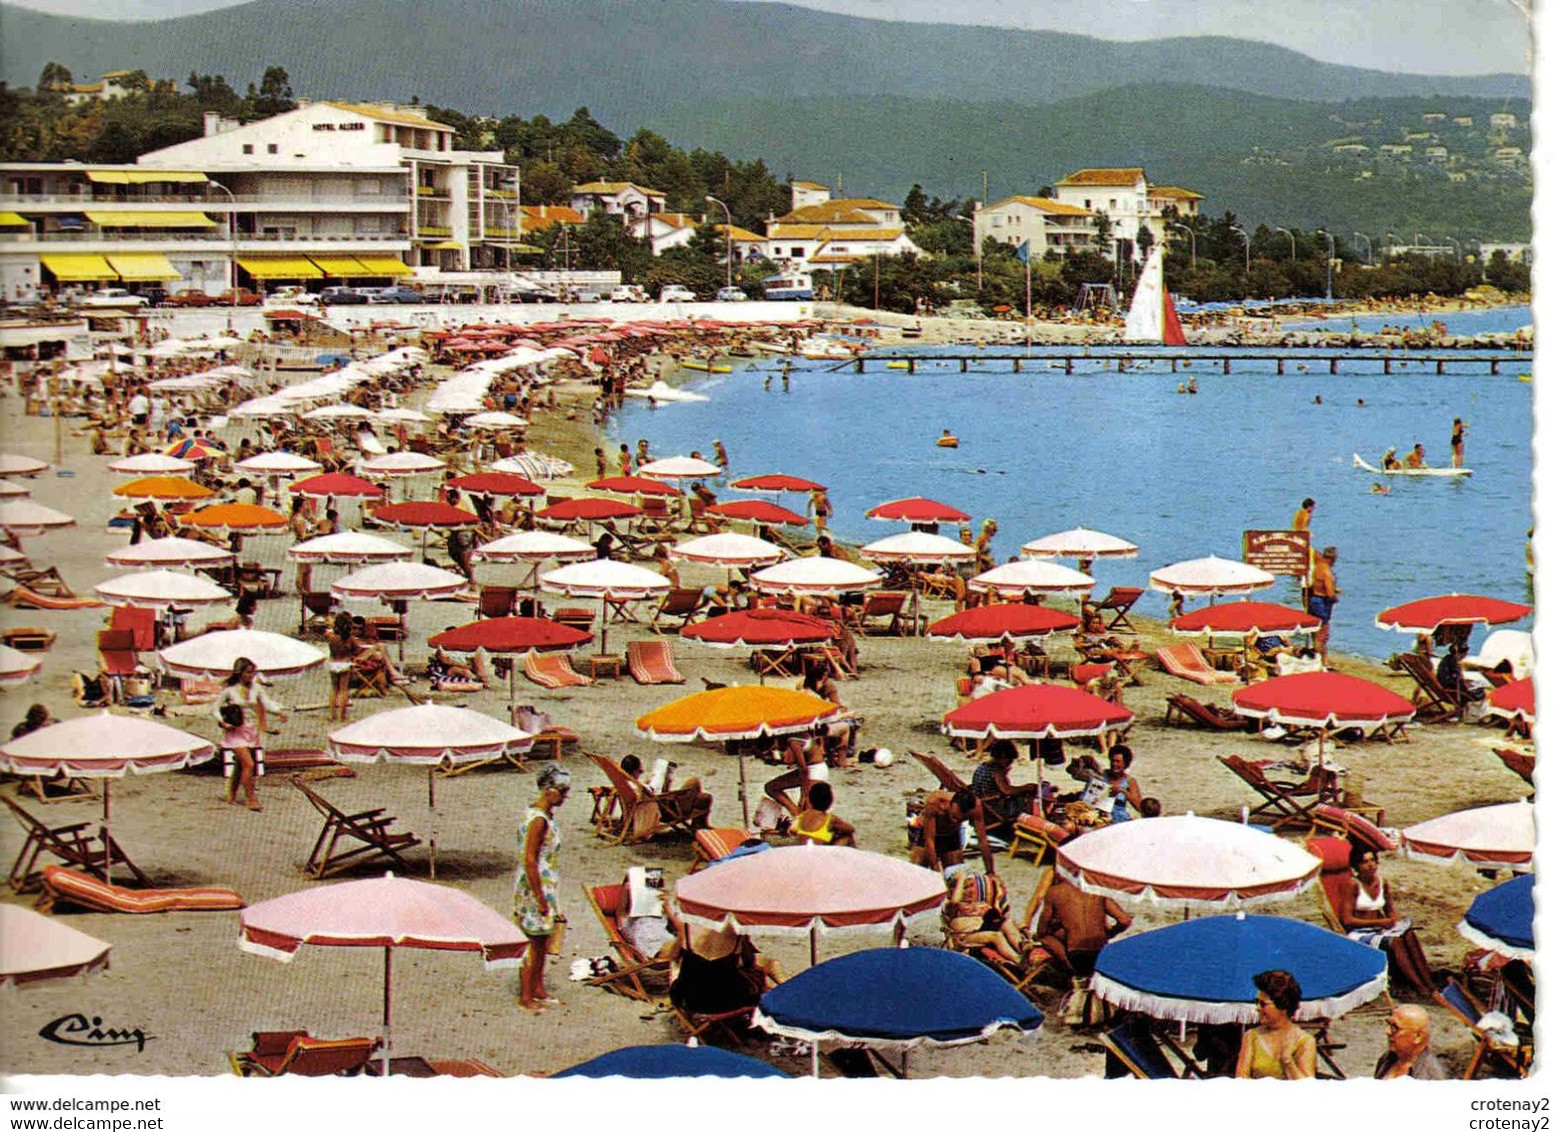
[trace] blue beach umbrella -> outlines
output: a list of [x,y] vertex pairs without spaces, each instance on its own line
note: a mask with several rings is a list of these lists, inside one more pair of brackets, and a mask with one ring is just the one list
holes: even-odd
[[754,1026],[768,1032],[814,1043],[814,1072],[816,1076],[816,1045],[823,1040],[903,1052],[920,1045],[955,1045],[980,1041],[1005,1028],[1037,1035],[1043,1017],[1028,1000],[991,969],[962,953],[941,949],[910,947],[871,949],[848,954],[810,968],[764,994],[754,1015]]
[[1534,875],[1527,874],[1502,883],[1477,897],[1457,926],[1459,932],[1474,943],[1509,958],[1531,962],[1535,958],[1533,927],[1534,906],[1533,901]]
[[1297,1019],[1334,1018],[1380,995],[1387,989],[1387,957],[1383,952],[1311,924],[1282,917],[1238,914],[1194,919],[1113,941],[1100,952],[1092,984],[1093,993],[1115,1005],[1163,1019],[1216,1024],[1258,1022],[1252,977],[1271,968],[1293,973],[1303,994]]
[[748,1078],[789,1078],[783,1071],[763,1061],[710,1046],[690,1046],[679,1044],[662,1044],[627,1047],[605,1054],[555,1074],[556,1078],[579,1077],[597,1078],[612,1077],[651,1079],[689,1077]]

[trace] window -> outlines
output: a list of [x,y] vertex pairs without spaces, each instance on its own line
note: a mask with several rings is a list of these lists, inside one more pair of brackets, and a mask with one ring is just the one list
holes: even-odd
[[244,155],[252,155],[254,152],[254,144],[244,143],[241,148]]
[[793,246],[791,250],[792,257],[799,258],[804,255],[804,248],[801,246]]
[[267,143],[267,154],[277,154],[279,150],[277,143]]

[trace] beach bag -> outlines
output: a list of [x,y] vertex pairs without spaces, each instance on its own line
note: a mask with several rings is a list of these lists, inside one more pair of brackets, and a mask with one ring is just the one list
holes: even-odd
[[560,914],[555,914],[555,920],[552,930],[547,938],[545,953],[549,956],[556,956],[561,955],[568,921]]

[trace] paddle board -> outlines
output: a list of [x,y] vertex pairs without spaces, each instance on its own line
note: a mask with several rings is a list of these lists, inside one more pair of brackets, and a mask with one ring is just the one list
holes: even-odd
[[1387,470],[1366,461],[1356,453],[1352,455],[1354,466],[1381,475],[1397,475],[1419,477],[1457,477],[1471,475],[1473,469],[1465,468],[1437,467],[1405,468]]
[[716,374],[730,374],[733,368],[729,365],[717,364],[712,362],[696,360],[685,360],[680,364],[685,368]]

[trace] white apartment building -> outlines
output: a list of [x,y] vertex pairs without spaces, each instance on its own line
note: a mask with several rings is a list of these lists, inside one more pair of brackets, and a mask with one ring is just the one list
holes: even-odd
[[777,263],[783,271],[809,275],[818,270],[832,271],[878,256],[897,256],[904,253],[923,254],[906,233],[899,206],[869,198],[832,199],[828,187],[814,183],[792,181],[793,209],[785,215],[768,219],[765,235],[767,257]]
[[1015,249],[1028,242],[1032,258],[1039,259],[1052,249],[1062,254],[1089,248],[1095,236],[1094,214],[1087,209],[1053,199],[1026,195],[1015,195],[975,209],[973,236],[977,255],[988,237]]
[[630,219],[664,211],[666,198],[664,193],[628,182],[610,182],[599,181],[575,185],[572,190],[570,205],[576,211],[587,216],[594,212],[604,212],[610,215],[623,217],[626,223]]
[[1171,186],[1156,186],[1149,182],[1143,168],[1086,168],[1060,179],[1054,187],[1055,200],[1094,213],[1102,213],[1109,219],[1113,258],[1126,255],[1136,259],[1141,254],[1136,242],[1140,228],[1146,227],[1158,243],[1165,243],[1167,225],[1197,214],[1203,196],[1192,191]]
[[161,283],[170,289],[224,290],[235,277],[241,286],[259,289],[283,283],[347,284],[478,268],[502,262],[506,249],[520,240],[516,171],[497,153],[454,149],[452,128],[430,121],[422,110],[385,105],[318,102],[246,126],[207,114],[204,136],[142,155],[135,165],[0,164],[0,282],[9,300],[28,301],[41,286]]

